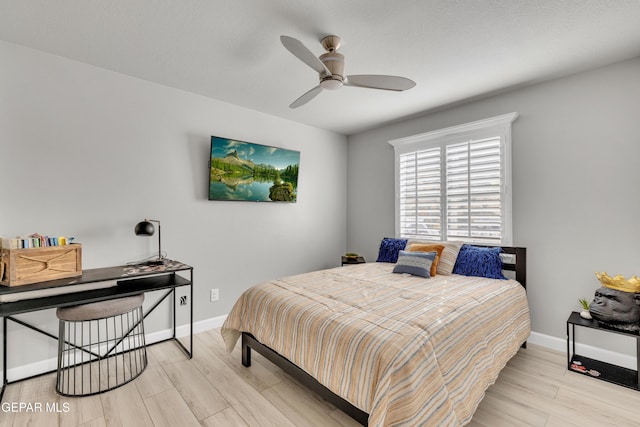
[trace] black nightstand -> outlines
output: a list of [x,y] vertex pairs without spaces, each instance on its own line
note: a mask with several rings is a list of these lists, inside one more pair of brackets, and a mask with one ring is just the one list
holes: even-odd
[[[639,370],[633,370],[582,356],[575,353],[575,327],[577,326],[589,328],[605,332],[620,334],[631,338],[635,338],[639,356],[640,354],[640,334],[637,332],[625,331],[611,328],[604,325],[600,325],[597,320],[589,320],[581,318],[578,312],[572,312],[567,321],[567,355],[568,369],[579,373],[633,389],[640,390],[639,386],[640,380],[639,376],[640,366],[640,359],[638,359]],[[600,376],[595,376],[588,371],[593,370],[599,372]],[[571,367],[577,360],[581,365]],[[584,371],[581,370],[580,366],[584,367]]]
[[359,264],[366,263],[365,259],[363,257],[359,256],[355,258],[343,256],[341,257],[342,265],[342,266],[346,265]]

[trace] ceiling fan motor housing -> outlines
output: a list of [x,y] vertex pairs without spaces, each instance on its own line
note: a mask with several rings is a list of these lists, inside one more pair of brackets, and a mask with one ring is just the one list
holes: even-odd
[[325,89],[331,90],[340,88],[343,84],[344,80],[344,55],[334,51],[332,52],[328,52],[320,56],[319,58],[330,71],[332,75],[320,78],[320,85]]

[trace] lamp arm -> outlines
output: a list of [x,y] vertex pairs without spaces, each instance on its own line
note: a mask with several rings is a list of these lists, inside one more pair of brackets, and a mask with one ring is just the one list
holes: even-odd
[[145,221],[154,222],[156,222],[158,225],[158,239],[159,245],[158,260],[159,260],[163,259],[162,255],[161,246],[161,224],[159,220],[151,219],[146,218]]
[[159,220],[158,222],[158,234],[159,250],[158,259],[161,260],[163,259],[162,255],[161,246],[161,228]]

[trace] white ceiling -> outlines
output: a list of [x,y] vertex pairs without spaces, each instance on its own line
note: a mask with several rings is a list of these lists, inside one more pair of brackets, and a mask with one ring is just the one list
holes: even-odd
[[[495,92],[580,71],[640,55],[640,0],[202,0],[0,0],[0,39],[216,99],[324,129],[350,134],[387,122]],[[341,51],[346,57],[345,74],[387,74],[408,77],[418,84],[407,92],[392,92],[349,87],[321,93],[311,103],[292,111],[287,105],[318,83],[316,73],[281,46],[279,35],[288,35],[300,40],[317,56],[324,52],[318,40],[329,33],[343,37]]]

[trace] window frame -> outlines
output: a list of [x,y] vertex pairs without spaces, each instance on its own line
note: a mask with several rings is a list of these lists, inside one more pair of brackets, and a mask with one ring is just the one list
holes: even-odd
[[[502,115],[410,136],[388,141],[394,148],[395,186],[395,237],[412,237],[423,238],[427,236],[401,236],[400,217],[400,157],[405,154],[433,148],[440,146],[441,156],[445,156],[446,146],[471,140],[493,137],[499,137],[501,146],[501,163],[502,169],[501,192],[503,196],[502,215],[502,226],[501,245],[511,246],[513,241],[512,214],[512,136],[512,123],[518,118],[518,113],[514,112]],[[446,206],[446,189],[446,169],[442,171],[441,186],[443,197],[441,202],[442,240],[448,240],[447,231]],[[469,243],[479,243],[477,239],[469,238],[461,239],[456,237],[455,240],[462,240]],[[446,163],[441,160],[441,164]]]

